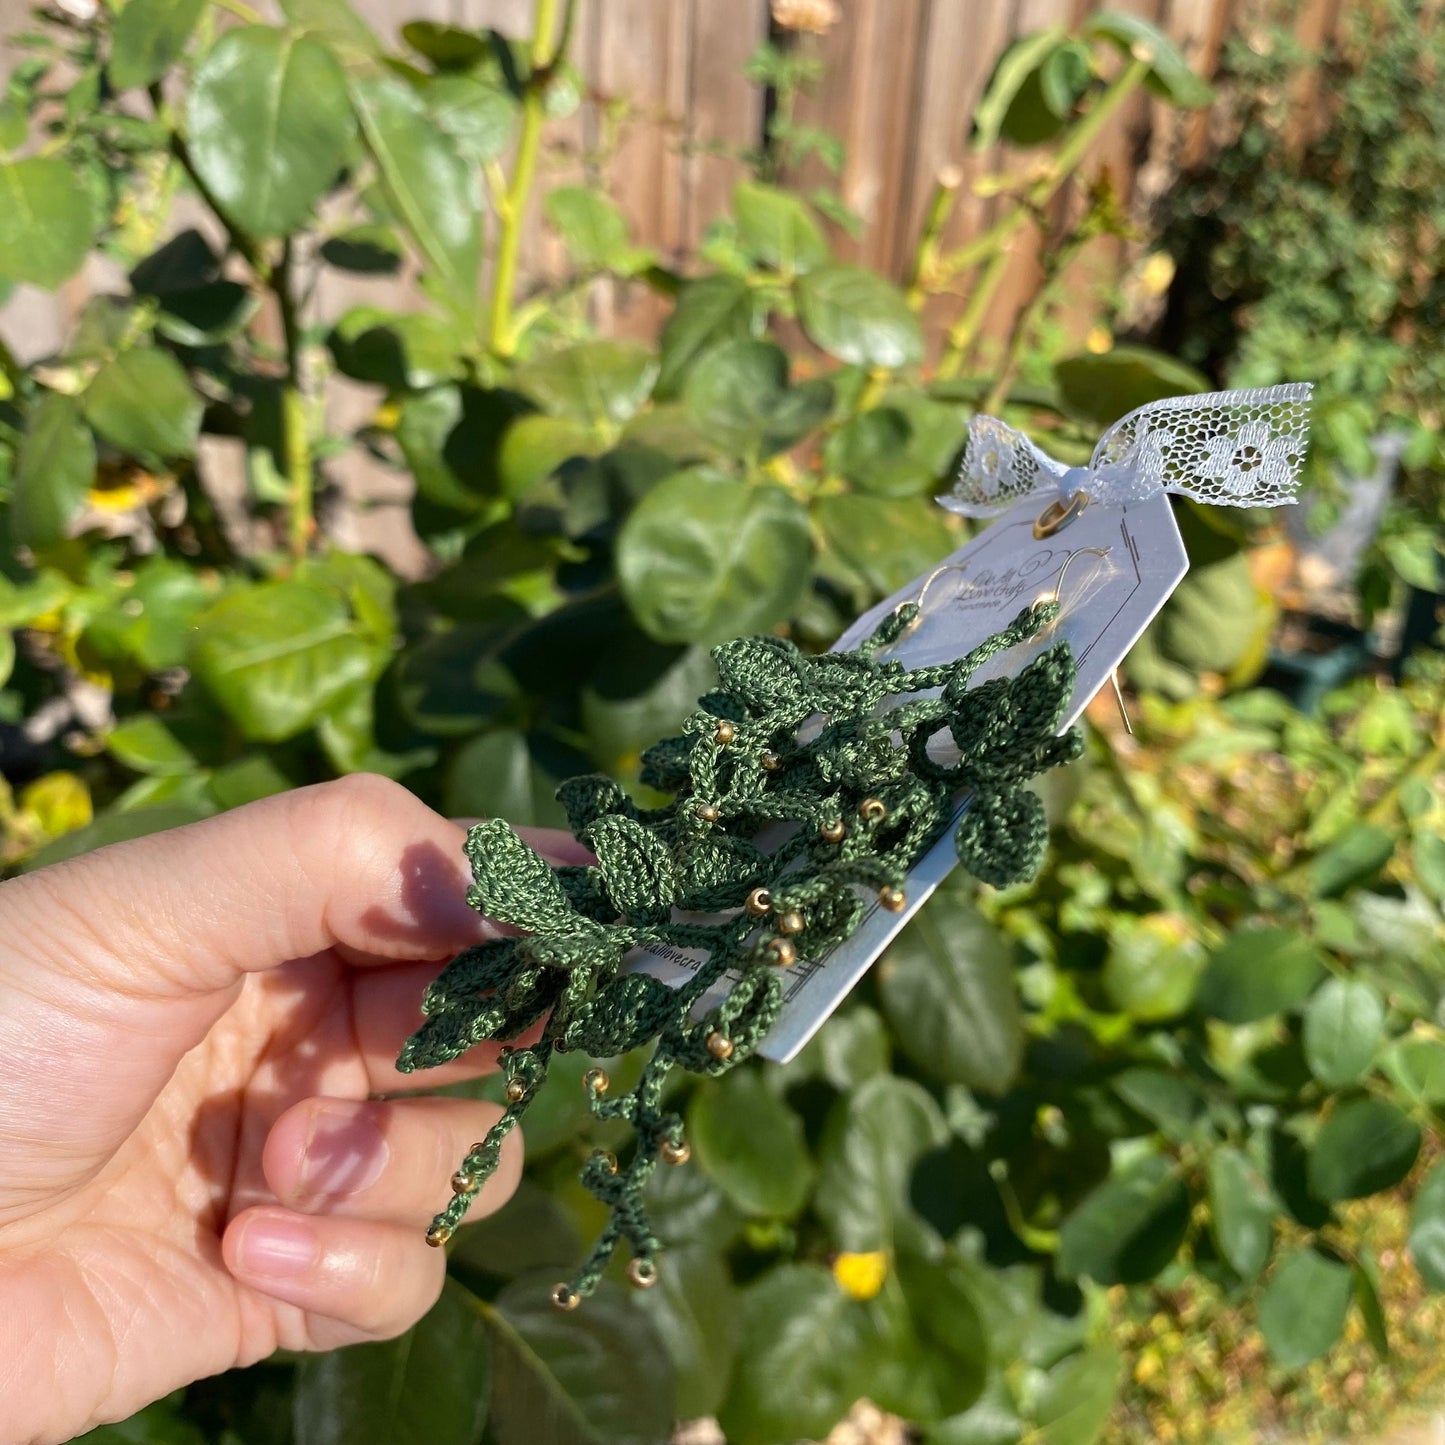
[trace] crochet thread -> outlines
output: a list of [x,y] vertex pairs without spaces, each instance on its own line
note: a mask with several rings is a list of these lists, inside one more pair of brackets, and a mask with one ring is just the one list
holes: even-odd
[[[639,809],[615,781],[597,774],[570,779],[558,791],[576,837],[592,849],[597,865],[553,868],[497,818],[474,826],[465,844],[475,881],[467,895],[470,906],[524,934],[489,941],[460,953],[426,990],[425,1021],[404,1047],[397,1065],[404,1073],[445,1063],[488,1039],[511,1039],[546,1018],[537,1044],[503,1051],[506,1111],[453,1176],[454,1199],[432,1221],[428,1242],[444,1245],[498,1161],[502,1144],[540,1090],[552,1055],[576,1050],[604,1059],[656,1042],[635,1089],[614,1097],[602,1069],[589,1070],[584,1083],[595,1117],[628,1121],[637,1143],[626,1162],[599,1150],[582,1167],[583,1184],[612,1210],[610,1220],[572,1280],[553,1291],[558,1307],[572,1308],[595,1287],[620,1243],[631,1249],[628,1278],[640,1288],[655,1282],[660,1245],[643,1204],[643,1188],[659,1162],[682,1163],[689,1157],[681,1117],[663,1105],[664,1086],[673,1067],[716,1076],[752,1055],[780,1011],[783,972],[799,960],[819,960],[852,933],[865,913],[864,888],[888,909],[902,910],[908,870],[947,830],[961,792],[971,798],[955,833],[960,860],[981,879],[1000,886],[1032,875],[1043,854],[1047,829],[1040,799],[1022,786],[1034,775],[1079,755],[1079,735],[1058,733],[1077,675],[1067,644],[1055,643],[1014,676],[968,685],[985,661],[1033,638],[1058,615],[1058,602],[1039,602],[956,662],[911,671],[882,655],[919,617],[916,603],[902,604],[857,651],[808,656],[776,636],[739,639],[713,649],[721,688],[704,696],[677,736],[655,744],[643,757],[642,781],[676,796],[666,808]],[[679,988],[622,967],[625,955],[642,944],[697,950],[706,957]],[[729,975],[735,979],[722,1002],[693,1018],[702,996]],[[944,763],[930,746],[946,732],[962,756]],[[769,853],[755,840],[778,824],[785,836]]]

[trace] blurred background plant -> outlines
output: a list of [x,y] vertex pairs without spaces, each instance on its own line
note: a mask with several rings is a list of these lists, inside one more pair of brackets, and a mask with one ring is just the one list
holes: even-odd
[[[363,767],[397,776],[435,807],[558,822],[557,781],[599,767],[632,783],[639,754],[709,685],[708,645],[740,632],[775,629],[818,647],[962,539],[932,498],[949,483],[968,418],[981,405],[1082,459],[1104,424],[1144,401],[1210,384],[1318,376],[1327,462],[1359,470],[1344,414],[1365,440],[1403,419],[1407,484],[1347,612],[1363,629],[1427,594],[1438,502],[1438,388],[1426,352],[1431,196],[1385,118],[1371,50],[1339,81],[1334,124],[1402,150],[1389,168],[1327,130],[1299,153],[1299,174],[1261,164],[1267,118],[1239,108],[1293,83],[1284,41],[1234,62],[1223,115],[1256,148],[1230,204],[1180,203],[1194,223],[1218,220],[1226,238],[1142,230],[1100,140],[1146,95],[1181,117],[1212,98],[1164,34],[1131,14],[1020,36],[1001,55],[891,277],[855,261],[869,222],[848,186],[843,144],[809,117],[821,68],[799,35],[848,23],[831,2],[781,4],[747,75],[767,97],[739,176],[692,254],[667,255],[635,233],[607,187],[608,168],[636,135],[668,131],[624,97],[587,95],[572,0],[536,0],[515,36],[417,18],[380,37],[343,0],[286,0],[274,24],[235,0],[65,4],[11,38],[18,57],[0,108],[0,280],[83,297],[63,346],[1,352],[3,860],[12,870]],[[229,1445],[666,1441],[678,1420],[717,1419],[734,1445],[823,1437],[862,1397],[933,1445],[1220,1438],[1378,1425],[1396,1400],[1432,1401],[1423,1292],[1445,1286],[1445,1174],[1431,1172],[1445,1099],[1445,851],[1439,658],[1355,650],[1335,678],[1293,672],[1277,599],[1302,551],[1272,520],[1178,511],[1195,564],[1128,666],[1137,735],[1100,712],[1085,759],[1051,789],[1055,848],[1030,888],[994,894],[957,880],[931,903],[819,1040],[788,1069],[747,1069],[693,1089],[684,1107],[696,1162],[659,1180],[653,1204],[671,1246],[655,1290],[609,1288],[577,1314],[556,1315],[543,1286],[573,1263],[596,1207],[576,1185],[577,1160],[599,1141],[580,1088],[551,1090],[533,1113],[527,1181],[514,1206],[466,1232],[439,1308],[404,1340],[203,1382],[95,1440],[224,1441]],[[1327,353],[1300,315],[1334,298],[1332,276],[1266,266],[1270,228],[1334,201],[1338,171],[1309,169],[1318,153],[1388,191],[1378,227],[1346,263],[1363,286],[1368,254],[1410,244],[1396,270],[1396,335],[1351,299]],[[355,547],[356,480],[363,463],[407,498],[414,536]],[[1101,250],[1137,252],[1144,293],[1170,288],[1154,350],[1128,289],[1081,288],[1079,267]],[[559,182],[550,138],[585,99],[597,117],[577,178]],[[1230,327],[1184,325],[1189,286],[1238,275]],[[994,325],[1001,296],[1026,247],[1037,285]],[[1382,0],[1373,12],[1403,68],[1415,55],[1394,35],[1410,7]],[[527,246],[561,244],[556,279],[524,279]],[[986,198],[988,220],[958,240],[960,217]],[[329,304],[341,286],[376,288],[365,304]]]

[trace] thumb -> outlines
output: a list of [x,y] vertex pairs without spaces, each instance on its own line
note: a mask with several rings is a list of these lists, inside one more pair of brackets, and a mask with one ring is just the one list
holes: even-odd
[[[487,935],[489,926],[465,905],[464,833],[397,784],[363,774],[277,796],[180,829],[112,846],[0,884],[0,919],[7,943],[0,955],[0,1178],[24,1179],[42,1196],[81,1160],[113,1151],[150,1106],[181,1061],[232,1003],[245,975],[344,944],[347,956],[387,960],[441,959]],[[28,1167],[41,1157],[54,1161],[58,1174],[50,1181]]]

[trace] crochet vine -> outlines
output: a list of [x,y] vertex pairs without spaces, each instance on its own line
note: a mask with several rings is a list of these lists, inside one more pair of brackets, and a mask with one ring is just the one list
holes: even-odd
[[[545,1017],[539,1042],[504,1052],[506,1111],[484,1139],[474,1144],[451,1181],[455,1197],[434,1219],[427,1241],[445,1245],[542,1084],[553,1053],[578,1050],[603,1059],[656,1043],[635,1089],[614,1098],[602,1068],[584,1078],[594,1115],[630,1123],[637,1143],[627,1163],[600,1149],[583,1166],[583,1183],[612,1210],[610,1220],[572,1281],[555,1287],[554,1303],[570,1309],[595,1287],[619,1243],[631,1248],[627,1277],[640,1288],[655,1282],[660,1245],[643,1204],[643,1190],[657,1163],[684,1164],[689,1154],[681,1118],[664,1106],[664,1086],[673,1067],[717,1075],[751,1055],[779,1013],[783,971],[800,961],[820,959],[855,931],[865,912],[864,889],[885,909],[902,910],[910,867],[947,831],[961,793],[970,798],[955,832],[960,859],[977,876],[998,886],[1032,876],[1044,852],[1046,825],[1041,801],[1023,786],[1034,774],[1078,756],[1078,734],[1057,734],[1077,676],[1067,644],[1055,643],[1013,676],[968,685],[985,661],[1038,635],[1058,614],[1056,601],[1027,607],[1011,624],[953,663],[911,671],[884,655],[919,617],[914,602],[898,607],[857,651],[808,656],[776,636],[740,639],[713,649],[721,688],[704,696],[678,736],[657,743],[644,755],[643,781],[676,797],[666,808],[639,809],[616,782],[600,774],[572,778],[558,791],[576,836],[596,854],[597,865],[553,868],[498,818],[474,826],[465,845],[474,878],[467,901],[481,913],[525,932],[469,948],[452,961],[423,997],[426,1021],[405,1045],[397,1066],[407,1072],[448,1062],[486,1039],[513,1039]],[[630,951],[646,944],[696,950],[704,959],[681,988],[623,968]],[[703,996],[729,975],[735,980],[720,1003],[693,1017]],[[771,825],[792,825],[771,852],[754,841]],[[937,745],[946,733],[960,754],[942,762]]]

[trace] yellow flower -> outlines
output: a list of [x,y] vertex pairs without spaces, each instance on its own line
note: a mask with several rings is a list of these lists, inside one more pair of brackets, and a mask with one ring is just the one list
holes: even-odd
[[1096,325],[1088,331],[1085,340],[1085,347],[1090,353],[1098,355],[1106,353],[1111,350],[1113,343],[1113,337],[1110,331],[1102,325]]
[[873,1299],[881,1290],[888,1274],[888,1256],[882,1251],[855,1253],[846,1252],[838,1255],[833,1264],[833,1273],[835,1280],[843,1291],[855,1300],[866,1301]]
[[1174,259],[1166,252],[1154,252],[1145,259],[1140,268],[1139,275],[1140,286],[1146,295],[1153,296],[1163,295],[1172,282],[1176,269]]

